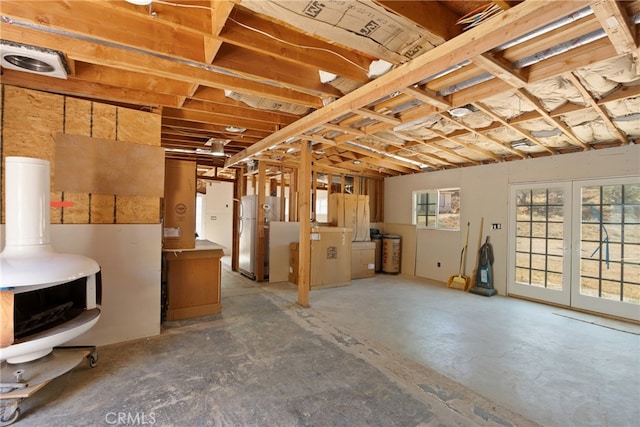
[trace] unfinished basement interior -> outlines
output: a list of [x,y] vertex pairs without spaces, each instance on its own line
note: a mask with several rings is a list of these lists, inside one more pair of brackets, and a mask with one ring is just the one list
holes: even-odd
[[413,1],[393,0],[1,0],[0,13],[0,425],[35,426],[161,425],[166,426],[636,426],[640,419],[640,0],[447,0]]

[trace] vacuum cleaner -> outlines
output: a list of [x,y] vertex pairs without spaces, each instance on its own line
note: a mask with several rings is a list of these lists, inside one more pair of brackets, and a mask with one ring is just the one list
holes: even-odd
[[479,254],[478,268],[475,282],[475,286],[470,289],[469,292],[489,297],[497,294],[497,291],[493,287],[493,275],[492,266],[494,259],[492,247],[489,241],[489,236],[487,236],[485,243],[480,247]]

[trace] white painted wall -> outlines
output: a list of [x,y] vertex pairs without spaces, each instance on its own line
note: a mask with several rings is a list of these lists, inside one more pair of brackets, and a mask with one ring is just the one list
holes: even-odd
[[[640,175],[640,147],[636,145],[627,145],[621,147],[568,154],[465,168],[393,177],[385,180],[385,231],[388,223],[410,225],[412,221],[412,191],[456,187],[461,187],[461,231],[450,231],[422,229],[416,231],[415,275],[445,282],[451,274],[457,274],[459,268],[460,252],[464,243],[465,223],[471,223],[467,261],[465,265],[466,274],[471,275],[475,262],[480,218],[484,217],[483,237],[489,235],[494,250],[494,286],[500,294],[506,294],[507,261],[509,218],[509,184],[538,182]],[[501,230],[491,230],[491,223],[502,224]],[[403,275],[414,272],[402,270]],[[441,262],[441,267],[437,268],[437,262]]]
[[[51,243],[58,252],[85,255],[97,261],[101,268],[102,280],[102,314],[97,324],[89,331],[68,344],[87,345],[104,345],[156,335],[160,334],[161,272],[161,224],[130,225],[64,224],[52,224],[50,231]],[[4,246],[4,224],[0,231],[0,240]]]
[[203,233],[200,237],[211,241],[223,246],[225,255],[231,255],[233,232],[233,183],[216,181],[212,181],[206,183],[206,193],[203,205],[204,211],[202,215],[203,227]]
[[289,243],[299,241],[299,222],[270,222],[269,253],[269,282],[272,283],[284,282],[288,281],[289,265]]

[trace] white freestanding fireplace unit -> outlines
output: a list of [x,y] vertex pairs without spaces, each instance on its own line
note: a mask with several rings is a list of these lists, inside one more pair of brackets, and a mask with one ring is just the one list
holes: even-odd
[[[101,312],[99,306],[101,294],[100,268],[96,261],[85,256],[57,253],[50,243],[50,166],[48,161],[24,157],[7,157],[5,165],[5,228],[6,244],[0,256],[0,290],[3,294],[2,319],[6,322],[13,320],[12,330],[7,331],[9,325],[3,324],[3,341],[0,347],[0,361],[4,364],[16,364],[33,361],[51,353],[53,348],[78,337],[96,324]],[[13,298],[13,306],[6,302]]]

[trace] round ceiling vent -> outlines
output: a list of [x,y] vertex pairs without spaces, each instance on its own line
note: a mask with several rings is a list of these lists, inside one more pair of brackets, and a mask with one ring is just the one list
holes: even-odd
[[1,40],[0,41],[0,64],[3,68],[12,70],[32,73],[52,77],[67,79],[68,69],[65,58],[61,52],[49,49]]
[[53,66],[46,62],[30,57],[19,55],[12,54],[8,54],[3,57],[5,61],[6,61],[15,66],[26,70],[35,72],[40,73],[49,73],[54,71],[55,69]]

